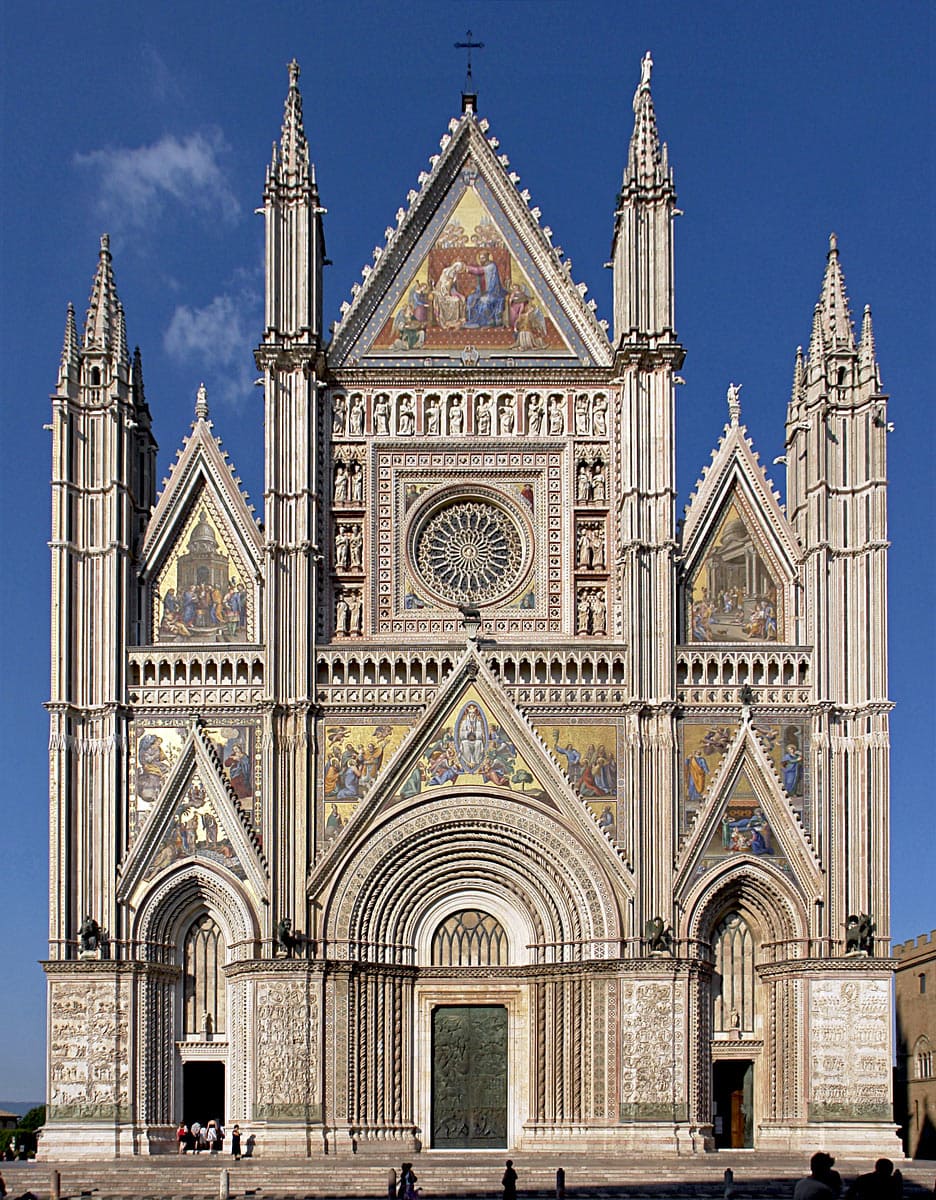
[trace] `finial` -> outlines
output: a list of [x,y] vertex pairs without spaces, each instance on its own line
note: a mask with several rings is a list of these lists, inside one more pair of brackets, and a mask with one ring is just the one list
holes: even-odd
[[298,83],[300,74],[300,67],[298,62],[294,57],[288,65],[290,88],[298,87]]
[[740,398],[740,392],[743,385],[737,385],[731,382],[727,391],[727,400],[729,411],[730,423],[733,425],[738,425],[740,420],[741,411]]
[[650,84],[653,62],[650,50],[648,50],[641,61],[641,72],[640,87],[645,87],[649,88]]
[[838,253],[837,233],[831,232],[829,240],[829,254]]
[[197,392],[195,411],[196,420],[207,420],[209,413],[207,398],[207,390],[204,382],[201,382]]
[[110,255],[110,240],[108,232],[101,235],[100,244],[100,252],[102,257]]

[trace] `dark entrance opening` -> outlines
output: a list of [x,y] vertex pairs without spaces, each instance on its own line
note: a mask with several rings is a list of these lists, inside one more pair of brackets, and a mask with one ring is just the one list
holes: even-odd
[[190,1126],[194,1121],[205,1126],[212,1118],[223,1124],[226,1118],[225,1109],[225,1065],[220,1062],[190,1062],[183,1064],[183,1121]]
[[462,1149],[507,1148],[507,1011],[504,1006],[481,1005],[477,1006],[439,1006],[433,1012],[432,1067],[432,1144],[433,1148]]
[[753,1086],[754,1064],[752,1060],[740,1060],[724,1060],[713,1063],[713,1120],[715,1143],[718,1148],[753,1148]]

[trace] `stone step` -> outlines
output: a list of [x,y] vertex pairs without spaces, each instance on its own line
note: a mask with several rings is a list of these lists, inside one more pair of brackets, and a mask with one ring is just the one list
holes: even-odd
[[[388,1169],[400,1164],[350,1158],[304,1160],[231,1160],[229,1156],[158,1157],[59,1164],[62,1199],[78,1200],[84,1192],[97,1200],[218,1200],[223,1170],[228,1171],[231,1200],[304,1200],[308,1197],[386,1198]],[[786,1156],[767,1156],[749,1152],[723,1152],[703,1158],[640,1160],[599,1160],[577,1155],[514,1155],[521,1200],[547,1200],[555,1195],[555,1169],[560,1163],[566,1171],[567,1200],[618,1198],[625,1200],[723,1200],[725,1166],[731,1166],[735,1174],[734,1191],[735,1200],[789,1200],[794,1181],[804,1173],[803,1163]],[[428,1152],[414,1157],[420,1192],[428,1200],[488,1200],[499,1195],[505,1154],[463,1155]],[[29,1190],[41,1200],[49,1197],[51,1163],[0,1163],[9,1195],[14,1198]],[[932,1194],[936,1164],[900,1162],[908,1196]],[[866,1160],[838,1161],[837,1166],[846,1180],[874,1165]]]

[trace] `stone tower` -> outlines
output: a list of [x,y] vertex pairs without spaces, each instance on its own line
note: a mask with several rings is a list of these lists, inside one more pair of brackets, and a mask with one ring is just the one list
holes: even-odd
[[699,1152],[732,1146],[893,1152],[887,887],[885,406],[868,313],[856,348],[834,243],[806,360],[799,354],[787,425],[788,507],[783,508],[741,421],[740,385],[728,388],[728,421],[676,532],[674,374],[684,362],[674,318],[674,177],[656,127],[648,53],[633,100],[633,130],[612,229],[612,335],[468,94],[327,335],[323,327],[324,212],[306,139],[296,62],[264,190],[267,307],[256,360],[264,381],[265,510],[259,523],[214,431],[205,385],[197,390],[193,423],[157,499],[153,486],[154,448],[138,360],[130,364],[105,243],[82,344],[70,314],[54,415],[52,825],[48,1156],[174,1150],[174,1123],[212,1116],[249,1126],[264,1154],[410,1154],[423,1148]]

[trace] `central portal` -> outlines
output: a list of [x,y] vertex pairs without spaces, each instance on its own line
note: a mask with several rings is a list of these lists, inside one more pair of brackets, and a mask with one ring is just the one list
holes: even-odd
[[490,1149],[507,1148],[507,1008],[500,1005],[476,1005],[472,1006],[438,1006],[432,1012],[432,1147],[439,1149]]

